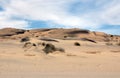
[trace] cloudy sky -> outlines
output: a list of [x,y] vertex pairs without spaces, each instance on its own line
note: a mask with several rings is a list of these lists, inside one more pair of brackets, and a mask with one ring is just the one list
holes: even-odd
[[107,33],[116,34],[120,35],[120,0],[0,0],[0,28],[8,27],[21,28],[27,28],[25,29],[34,28],[57,28],[78,28],[87,29],[95,31],[102,31]]

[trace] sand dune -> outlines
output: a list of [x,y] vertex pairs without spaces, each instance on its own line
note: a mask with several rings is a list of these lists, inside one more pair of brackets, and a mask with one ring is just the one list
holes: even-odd
[[[4,29],[0,29],[0,78],[120,78],[120,42],[120,36],[107,34],[102,32],[95,32],[87,30],[75,29],[44,29],[26,30],[10,28],[6,28]],[[48,45],[46,44],[52,44],[52,48],[49,48],[49,52],[48,48],[44,48]],[[48,53],[44,52],[48,51]],[[23,41],[20,40],[23,39]]]
[[[51,43],[55,45],[57,47],[61,47],[65,49],[65,53],[58,52],[50,53],[46,55],[43,51],[43,47],[41,46],[40,45],[37,49],[34,47],[30,48],[28,51],[24,51],[24,48],[22,48],[24,44],[25,43],[22,43],[18,40],[4,40],[0,42],[0,78],[119,78],[120,76],[120,47],[116,45],[109,46],[105,44],[105,42],[92,43],[87,41],[73,40],[60,40],[58,39],[59,42],[52,42],[46,41],[46,43]],[[75,42],[78,42],[82,45],[80,46],[75,46],[74,44]],[[37,41],[33,39],[33,42],[37,42]]]

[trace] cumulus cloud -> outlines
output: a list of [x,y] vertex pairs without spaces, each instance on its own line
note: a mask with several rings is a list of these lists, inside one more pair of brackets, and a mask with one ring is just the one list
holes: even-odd
[[120,25],[120,5],[120,1],[118,0],[0,0],[0,7],[4,8],[2,9],[4,10],[0,11],[0,28],[4,27],[8,27],[8,26],[12,27],[25,28],[29,28],[30,23],[26,20],[28,20],[45,21],[50,23],[51,24],[50,26],[54,25],[55,24],[60,25],[67,28],[71,27],[75,28],[76,27],[80,28],[95,29],[99,29],[101,26],[106,24],[111,25]]

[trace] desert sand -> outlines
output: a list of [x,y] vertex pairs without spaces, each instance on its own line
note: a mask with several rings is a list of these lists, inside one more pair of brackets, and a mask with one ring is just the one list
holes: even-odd
[[[38,46],[38,48],[33,47],[26,51],[24,51],[23,44],[18,40],[13,40],[1,39],[0,42],[0,78],[120,78],[120,46],[114,45],[109,46],[104,43],[106,42],[101,42],[93,43],[88,41],[72,40],[66,40],[56,39],[60,42],[49,42],[48,40],[48,43],[51,43],[58,47],[61,47],[65,49],[65,53],[57,52],[47,54],[43,53],[42,49],[43,47],[42,46]],[[80,46],[75,46],[74,43],[76,42],[78,42],[82,45]]]

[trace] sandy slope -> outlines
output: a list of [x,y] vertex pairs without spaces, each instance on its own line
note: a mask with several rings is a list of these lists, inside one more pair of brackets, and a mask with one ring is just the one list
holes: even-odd
[[54,42],[52,43],[58,47],[61,47],[65,49],[66,51],[66,53],[59,53],[49,54],[47,55],[43,54],[41,48],[37,49],[33,48],[26,52],[25,53],[23,47],[22,49],[23,44],[18,41],[14,41],[8,40],[6,41],[1,41],[0,44],[0,78],[120,78],[120,47],[118,46],[106,46],[105,43],[97,43],[97,44],[89,42],[77,41],[81,43],[81,46],[74,46],[74,42],[77,42],[74,40],[59,40],[60,42],[58,43]]

